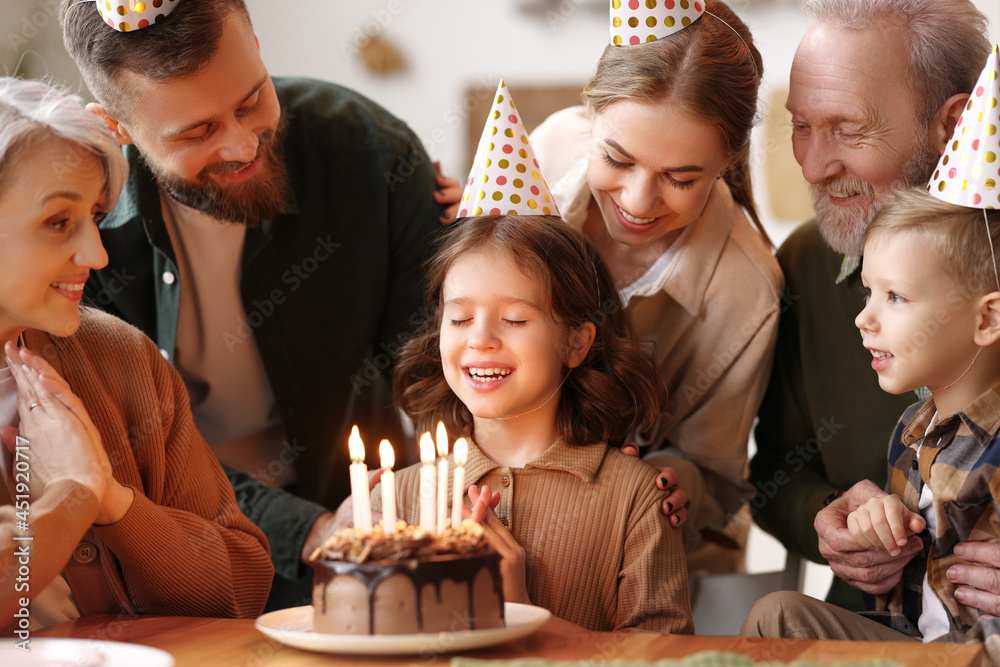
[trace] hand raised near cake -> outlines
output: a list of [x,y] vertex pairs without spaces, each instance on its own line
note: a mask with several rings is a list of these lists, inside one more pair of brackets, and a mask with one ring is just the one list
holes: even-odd
[[20,417],[19,428],[4,427],[0,432],[5,445],[13,451],[17,434],[27,439],[30,447],[31,473],[30,494],[32,502],[42,496],[48,486],[67,479],[92,492],[99,502],[97,516],[92,520],[98,524],[111,524],[122,518],[131,506],[134,496],[133,490],[118,483],[112,475],[110,462],[103,447],[100,435],[90,418],[83,404],[56,370],[40,356],[26,349],[20,349],[7,342],[5,351],[17,388],[18,410]]
[[[336,531],[354,526],[353,519],[353,496],[348,496],[339,506],[333,515],[332,520],[327,521],[328,530],[325,535],[320,538],[318,546],[327,540],[326,539]],[[380,468],[368,471],[368,483],[369,493],[377,485],[385,469]],[[381,518],[381,513],[372,513],[372,520],[373,524],[378,522]]]
[[[662,490],[669,490],[669,494],[661,501],[661,511],[668,519],[673,527],[678,527],[685,521],[688,515],[687,503],[688,497],[685,491],[677,486],[680,477],[674,468],[667,466],[657,466],[649,464],[660,472],[656,479],[656,486]],[[627,440],[621,447],[622,453],[638,458],[640,454],[637,444]]]
[[[311,565],[311,557],[315,550],[323,545],[329,537],[339,530],[353,527],[353,504],[352,497],[348,496],[340,505],[335,512],[323,512],[317,517],[306,536],[300,554],[300,561],[306,565]],[[379,481],[385,469],[379,469],[368,471],[368,478],[369,492],[373,489]],[[372,517],[373,525],[381,520],[381,513],[373,512]]]
[[489,544],[501,557],[500,569],[503,582],[504,599],[509,602],[531,604],[526,587],[525,553],[523,547],[515,540],[510,532],[501,522],[494,511],[500,499],[499,493],[491,493],[489,486],[485,485],[480,489],[473,485],[468,489],[468,496],[473,506],[471,511],[467,508],[463,508],[463,515],[467,518],[471,518],[483,526],[485,536]]

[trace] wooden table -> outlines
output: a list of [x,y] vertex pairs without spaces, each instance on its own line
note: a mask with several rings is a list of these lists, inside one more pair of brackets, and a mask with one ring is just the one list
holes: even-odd
[[[483,659],[511,659],[531,656],[550,659],[607,661],[619,659],[638,659],[681,658],[705,650],[730,651],[750,656],[756,661],[789,661],[800,659],[828,662],[851,660],[895,660],[907,666],[963,667],[977,664],[981,651],[980,644],[939,644],[750,639],[700,636],[665,636],[640,633],[610,633],[581,631],[553,618],[527,639],[462,654]],[[285,646],[268,638],[255,629],[252,620],[175,617],[127,617],[97,615],[74,620],[33,633],[32,637],[67,637],[137,643],[164,649],[174,656],[178,667],[303,667],[311,665],[349,666],[364,665],[447,665],[453,655],[364,658],[356,656],[336,656],[303,651]]]

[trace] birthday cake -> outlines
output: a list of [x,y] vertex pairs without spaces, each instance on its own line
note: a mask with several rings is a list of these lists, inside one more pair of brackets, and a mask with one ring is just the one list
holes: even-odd
[[504,623],[503,596],[498,554],[487,546],[480,524],[468,520],[438,535],[398,521],[396,534],[386,535],[377,524],[369,535],[355,528],[339,531],[310,556],[314,572],[313,596],[314,618],[313,631],[336,634],[408,634],[422,632],[445,632],[502,627]]

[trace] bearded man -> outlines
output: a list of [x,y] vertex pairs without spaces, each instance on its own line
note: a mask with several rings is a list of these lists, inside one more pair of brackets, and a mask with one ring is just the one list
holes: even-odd
[[[115,29],[103,20],[95,3],[64,0],[61,17],[66,45],[98,103],[92,106],[124,146],[132,170],[118,205],[99,225],[110,263],[88,281],[86,299],[137,326],[150,336],[186,379],[197,427],[229,471],[241,508],[267,535],[276,572],[291,580],[305,575],[304,559],[330,531],[333,515],[325,511],[349,495],[348,431],[357,422],[372,446],[387,433],[393,413],[359,413],[361,399],[379,384],[405,337],[422,321],[422,263],[440,226],[434,169],[416,137],[402,122],[359,94],[321,81],[269,77],[244,0],[171,0],[152,24]],[[308,584],[282,603],[308,603]]]

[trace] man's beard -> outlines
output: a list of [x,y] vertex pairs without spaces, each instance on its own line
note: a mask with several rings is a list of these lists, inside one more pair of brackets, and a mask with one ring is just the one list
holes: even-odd
[[[914,155],[904,164],[902,177],[887,192],[877,195],[869,183],[853,179],[833,179],[820,184],[811,185],[812,200],[819,230],[826,243],[837,253],[863,255],[865,231],[880,209],[887,195],[897,189],[926,184],[941,156],[926,143],[926,130],[923,137],[918,137],[917,145],[922,147],[921,151]],[[830,203],[829,190],[858,193],[866,202],[862,204],[849,207],[840,207]]]
[[285,206],[289,179],[284,159],[285,119],[282,115],[276,130],[267,130],[259,136],[257,152],[254,159],[262,159],[259,172],[246,181],[222,187],[208,179],[209,173],[225,174],[237,172],[251,163],[228,161],[204,167],[193,182],[183,179],[171,173],[144,154],[144,158],[154,175],[171,197],[180,203],[217,219],[246,225],[251,228],[258,228],[262,221],[277,215]]

